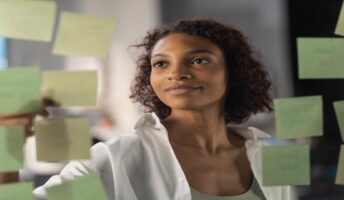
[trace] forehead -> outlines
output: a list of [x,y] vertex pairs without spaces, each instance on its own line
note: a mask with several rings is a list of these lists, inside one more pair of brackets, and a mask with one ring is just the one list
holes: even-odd
[[204,37],[192,35],[190,35],[183,33],[172,33],[160,39],[154,46],[152,50],[152,55],[160,53],[177,52],[181,53],[191,51],[196,49],[199,50],[207,50],[213,52],[213,53],[222,54],[222,52],[220,48],[214,43],[210,40]]

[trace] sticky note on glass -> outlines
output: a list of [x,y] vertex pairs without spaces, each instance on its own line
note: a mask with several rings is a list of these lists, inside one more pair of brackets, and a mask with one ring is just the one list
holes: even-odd
[[93,199],[102,200],[107,200],[106,194],[102,183],[98,174],[89,174],[91,175],[81,176],[74,180],[67,181],[59,185],[54,186],[47,188],[47,192],[48,198],[50,200],[62,200],[60,199],[67,200],[95,200]]
[[23,155],[24,135],[24,131],[23,127],[19,126],[0,126],[0,173],[3,172],[7,172],[18,171],[23,168]]
[[333,103],[335,111],[336,116],[340,131],[341,135],[342,141],[344,141],[344,101],[337,101]]
[[74,160],[89,159],[90,157],[91,138],[90,133],[90,123],[88,119],[84,118],[57,118],[53,119],[44,119],[35,121],[37,158],[38,161],[45,161],[52,162],[59,161]]
[[34,187],[33,188],[33,183],[29,182],[25,182],[20,183],[15,183],[0,185],[0,200],[36,200],[32,192]]
[[341,145],[340,150],[339,158],[338,160],[337,173],[335,183],[339,185],[344,185],[344,145]]
[[335,31],[335,34],[344,36],[344,2],[343,2],[340,13],[338,19]]
[[53,54],[61,55],[82,56],[90,56],[100,58],[105,58],[110,48],[115,29],[115,25],[113,21],[108,19],[84,15],[68,12],[62,12],[59,26],[56,39],[54,45],[53,50]]
[[0,70],[0,97],[1,101],[0,106],[0,113],[4,114],[23,113],[27,113],[41,110],[42,104],[41,100],[40,87],[40,71],[38,67],[23,67],[21,68],[11,68],[4,70]]
[[97,83],[98,83],[96,71],[45,71],[43,74],[43,79],[42,88],[43,96],[52,99],[58,103],[62,106],[95,106],[97,97]]
[[277,138],[282,139],[290,139],[306,137],[319,136],[323,135],[323,102],[321,96],[308,96],[306,97],[298,97],[290,98],[274,99],[275,117],[276,122],[276,126]]
[[263,146],[261,151],[262,155],[262,169],[263,185],[266,186],[289,185],[310,185],[310,151],[308,145],[279,145],[277,146]]
[[56,12],[56,1],[29,0],[0,0],[0,36],[17,39],[33,40],[38,41],[43,41],[47,42],[51,40],[53,32],[54,25]]
[[344,78],[344,58],[343,54],[344,50],[344,38],[297,38],[298,58],[298,70],[300,79],[333,79]]

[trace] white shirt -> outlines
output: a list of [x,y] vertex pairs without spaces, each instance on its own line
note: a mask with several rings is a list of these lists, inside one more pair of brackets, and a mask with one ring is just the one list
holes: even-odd
[[[34,193],[38,199],[47,199],[45,189],[48,187],[59,184],[67,180],[71,180],[84,175],[94,172],[100,173],[108,198],[112,200],[191,200],[191,195],[190,188],[184,173],[176,157],[169,141],[166,129],[160,122],[159,118],[153,113],[146,113],[137,122],[132,132],[120,134],[105,143],[98,143],[91,148],[91,161],[72,161],[63,169],[59,175],[52,176],[44,185],[34,190]],[[245,143],[247,154],[253,173],[257,180],[267,200],[291,200],[291,190],[289,186],[278,186],[270,187],[262,186],[262,178],[260,158],[261,144],[257,138],[267,138],[271,136],[257,129],[252,127],[230,126],[239,134],[246,139]]]

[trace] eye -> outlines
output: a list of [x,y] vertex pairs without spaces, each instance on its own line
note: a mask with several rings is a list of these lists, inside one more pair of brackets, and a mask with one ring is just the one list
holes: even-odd
[[192,60],[191,63],[194,64],[208,64],[210,61],[208,59],[202,58],[196,58]]
[[152,65],[152,67],[157,68],[161,68],[166,66],[168,64],[164,61],[156,61],[158,62],[154,62]]

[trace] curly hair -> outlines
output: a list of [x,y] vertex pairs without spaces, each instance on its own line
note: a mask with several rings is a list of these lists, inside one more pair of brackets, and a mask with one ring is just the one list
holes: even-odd
[[269,92],[271,85],[270,79],[262,64],[257,58],[256,54],[249,45],[245,36],[235,28],[231,26],[226,26],[211,19],[193,19],[191,20],[183,20],[172,24],[168,24],[152,30],[147,33],[142,42],[133,47],[144,48],[144,53],[137,59],[137,72],[131,90],[130,98],[135,102],[139,102],[145,107],[148,112],[155,112],[161,120],[165,118],[171,113],[171,108],[166,105],[157,97],[150,84],[151,62],[150,63],[151,52],[155,44],[162,38],[173,33],[184,33],[190,35],[200,36],[208,39],[218,46],[222,50],[228,71],[227,86],[227,91],[224,100],[225,123],[241,123],[247,120],[253,114],[266,111],[272,112],[272,101]]

